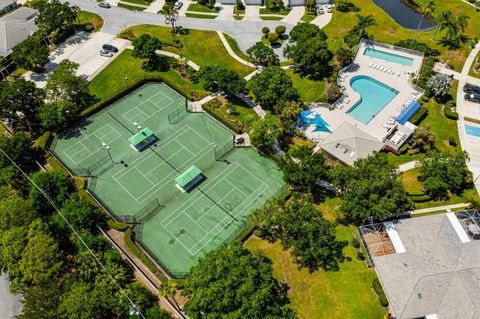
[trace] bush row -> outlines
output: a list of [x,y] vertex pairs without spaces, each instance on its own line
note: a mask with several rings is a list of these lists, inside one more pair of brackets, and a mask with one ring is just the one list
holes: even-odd
[[241,134],[242,133],[241,124],[239,121],[234,121],[225,117],[223,113],[219,110],[220,105],[221,107],[221,102],[217,99],[215,99],[210,102],[203,105],[202,107],[204,110],[206,112],[226,126],[230,129],[237,134]]
[[117,222],[111,219],[108,219],[107,223],[109,227],[114,229],[118,231],[125,232],[128,228],[129,230],[129,225],[125,223],[121,222]]
[[457,120],[459,119],[459,115],[456,111],[452,111],[452,108],[455,107],[455,102],[452,100],[451,100],[447,102],[443,109],[445,117],[452,120]]
[[413,124],[418,126],[428,114],[428,108],[422,106],[412,117],[409,121],[410,122]]
[[372,287],[375,292],[378,296],[380,304],[384,307],[387,307],[388,305],[389,304],[386,296],[378,278],[375,278],[372,282]]

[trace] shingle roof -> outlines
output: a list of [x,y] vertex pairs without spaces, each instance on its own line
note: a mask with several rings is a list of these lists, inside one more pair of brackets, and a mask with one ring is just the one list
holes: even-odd
[[36,10],[26,7],[20,7],[15,11],[0,18],[0,51],[9,52],[14,46],[23,41],[30,35],[39,30],[34,21],[34,18],[36,14]]

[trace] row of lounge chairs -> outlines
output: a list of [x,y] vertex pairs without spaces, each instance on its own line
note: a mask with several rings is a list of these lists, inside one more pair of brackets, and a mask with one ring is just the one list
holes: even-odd
[[399,77],[401,73],[393,70],[388,67],[371,62],[368,67],[381,71],[390,75],[393,75]]

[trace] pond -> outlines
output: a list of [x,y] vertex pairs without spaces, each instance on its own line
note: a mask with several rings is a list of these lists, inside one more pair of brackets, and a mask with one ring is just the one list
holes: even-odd
[[400,25],[405,28],[413,30],[416,30],[420,23],[420,30],[429,30],[433,28],[432,24],[420,14],[414,11],[406,5],[404,4],[402,0],[373,0],[374,3],[385,11],[389,15]]

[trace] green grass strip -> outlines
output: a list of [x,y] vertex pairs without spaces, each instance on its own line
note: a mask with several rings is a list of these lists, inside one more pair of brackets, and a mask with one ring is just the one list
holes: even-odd
[[199,14],[186,12],[186,17],[198,18],[203,19],[214,19],[218,17],[215,15],[211,15]]
[[126,4],[121,2],[119,2],[117,6],[120,7],[135,11],[143,11],[147,8],[135,6]]

